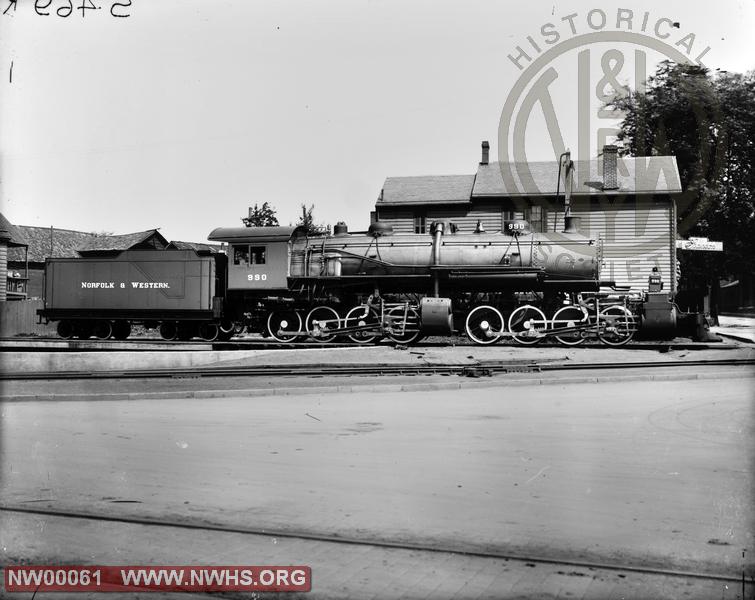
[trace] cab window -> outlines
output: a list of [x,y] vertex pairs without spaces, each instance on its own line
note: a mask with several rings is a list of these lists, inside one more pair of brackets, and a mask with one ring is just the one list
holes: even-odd
[[233,245],[233,264],[240,266],[262,265],[266,263],[266,246]]
[[250,257],[250,265],[260,265],[265,264],[266,252],[265,253],[266,248],[263,246],[251,246],[249,255]]
[[233,265],[247,265],[249,257],[249,247],[245,245],[233,245]]

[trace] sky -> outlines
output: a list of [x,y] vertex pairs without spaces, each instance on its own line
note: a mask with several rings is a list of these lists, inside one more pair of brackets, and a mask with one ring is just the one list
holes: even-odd
[[[167,239],[203,241],[215,226],[240,226],[249,205],[270,202],[283,225],[295,222],[303,204],[314,205],[315,221],[332,225],[343,219],[352,230],[364,230],[386,176],[474,173],[480,158],[480,141],[491,140],[491,160],[499,157],[498,128],[505,102],[523,73],[511,59],[519,47],[537,57],[528,35],[543,52],[550,47],[540,28],[552,22],[562,41],[597,30],[601,14],[589,12],[598,7],[608,16],[602,31],[615,30],[618,9],[632,9],[636,32],[646,11],[650,30],[661,17],[680,23],[677,29],[664,22],[659,29],[668,45],[684,51],[676,42],[693,33],[690,59],[709,47],[702,61],[710,68],[742,72],[755,68],[751,37],[755,26],[755,1],[533,2],[373,0],[363,1],[133,0],[111,12],[113,1],[85,0],[99,9],[77,9],[65,18],[69,0],[55,0],[38,16],[32,0],[0,1],[0,80],[0,211],[15,224],[122,233],[158,228]],[[577,49],[550,60],[559,74],[551,93],[566,146],[576,149]],[[542,111],[534,107],[526,131],[526,156],[531,160],[553,159],[554,151]],[[606,71],[600,60],[614,46],[606,41],[591,46],[590,86],[596,86]],[[633,88],[633,52],[623,51],[628,63],[615,80]],[[591,119],[589,154],[597,154],[601,121]],[[648,51],[646,73],[664,56]],[[565,16],[573,14],[574,34]],[[591,107],[600,103],[592,93]]]

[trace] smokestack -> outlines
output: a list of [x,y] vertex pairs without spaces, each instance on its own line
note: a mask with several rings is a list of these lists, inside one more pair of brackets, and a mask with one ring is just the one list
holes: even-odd
[[480,163],[482,165],[489,165],[489,152],[490,146],[488,141],[482,141],[482,155]]
[[619,189],[617,177],[617,163],[618,147],[614,145],[605,145],[603,148],[603,190],[614,190]]

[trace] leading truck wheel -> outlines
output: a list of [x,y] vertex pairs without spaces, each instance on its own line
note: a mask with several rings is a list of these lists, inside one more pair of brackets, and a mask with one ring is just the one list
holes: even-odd
[[625,344],[630,341],[637,329],[637,324],[636,317],[632,314],[630,310],[623,306],[616,305],[608,307],[601,311],[599,316],[600,324],[598,331],[598,338],[605,344],[611,346],[620,346]]
[[71,321],[67,320],[61,320],[57,326],[57,332],[60,337],[64,339],[70,339],[74,337],[75,331],[74,325]]
[[499,340],[505,328],[505,322],[503,317],[497,309],[491,306],[482,305],[475,308],[467,315],[465,326],[467,336],[474,342],[478,344],[485,345],[493,344]]
[[534,345],[541,341],[542,337],[538,333],[544,331],[547,327],[547,321],[543,312],[535,306],[525,305],[514,310],[509,317],[509,329],[515,341],[523,345]]
[[391,332],[386,334],[388,338],[396,343],[404,345],[410,344],[416,341],[421,336],[420,314],[416,309],[409,307],[397,306],[387,311],[386,315]]

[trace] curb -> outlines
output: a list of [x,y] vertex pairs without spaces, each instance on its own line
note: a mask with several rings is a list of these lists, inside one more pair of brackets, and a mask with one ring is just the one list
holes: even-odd
[[739,335],[720,331],[719,328],[715,328],[715,332],[712,328],[711,330],[714,334],[723,337],[735,340],[736,341],[751,344],[755,344],[755,340]]
[[356,393],[389,393],[455,390],[498,387],[581,384],[588,383],[615,383],[645,381],[681,381],[751,377],[755,377],[755,371],[730,370],[705,373],[694,373],[686,375],[678,373],[568,377],[535,377],[514,379],[490,378],[480,381],[450,381],[441,383],[375,384],[332,386],[314,386],[242,389],[153,392],[142,392],[99,394],[49,394],[0,396],[0,402],[53,401],[79,401],[83,400],[112,401],[145,400],[211,399],[237,397],[242,398],[323,394]]

